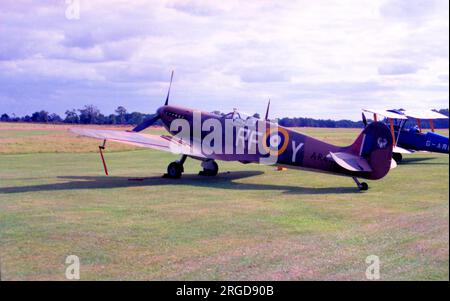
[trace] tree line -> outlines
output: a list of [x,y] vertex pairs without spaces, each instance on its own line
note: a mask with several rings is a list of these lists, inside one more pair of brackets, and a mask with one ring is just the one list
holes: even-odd
[[[279,125],[287,127],[315,127],[338,128],[363,128],[363,121],[340,120],[333,120],[329,119],[325,120],[323,119],[303,118],[282,118],[278,120]],[[449,128],[449,119],[438,119],[433,121],[434,128]],[[421,128],[430,128],[429,120],[421,120]],[[445,109],[435,110],[444,115],[449,116],[449,108]],[[412,119],[407,121],[405,126],[410,127],[415,125],[416,121]],[[367,113],[366,117],[371,117]],[[372,119],[368,118],[369,123]]]
[[[50,113],[44,110],[34,112],[33,114],[20,117],[14,115],[10,116],[5,113],[0,116],[0,121],[5,122],[25,122],[48,123],[88,124],[123,125],[136,125],[153,116],[152,114],[146,114],[138,112],[128,112],[125,107],[121,106],[117,107],[115,114],[103,115],[95,105],[86,105],[80,109],[73,109],[65,111],[65,116],[62,117],[55,113]],[[279,125],[287,127],[315,127],[338,128],[363,128],[363,121],[342,120],[320,119],[297,117],[292,118],[284,117],[277,120]],[[434,126],[437,128],[449,128],[449,119],[434,120]],[[424,128],[430,128],[428,120],[422,120],[420,125]],[[442,109],[437,112],[449,116],[449,109]],[[212,113],[223,115],[220,111],[213,111]],[[254,117],[260,118],[259,114],[255,112]],[[162,125],[161,121],[157,121],[155,125]],[[407,122],[412,125],[413,120]]]
[[151,114],[145,114],[138,112],[129,112],[122,106],[117,107],[115,114],[103,115],[95,105],[85,105],[82,109],[76,109],[66,110],[65,115],[62,117],[55,113],[50,113],[44,110],[38,111],[30,115],[22,116],[24,117],[10,116],[5,113],[0,116],[0,121],[7,122],[25,122],[48,123],[88,124],[125,125],[137,125],[153,115]]

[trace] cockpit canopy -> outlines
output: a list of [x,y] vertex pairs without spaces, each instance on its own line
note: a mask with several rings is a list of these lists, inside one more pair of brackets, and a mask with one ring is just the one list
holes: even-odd
[[225,119],[233,119],[233,121],[240,120],[245,122],[250,121],[256,121],[261,119],[258,116],[252,115],[239,111],[236,108],[234,111],[226,114],[224,116]]

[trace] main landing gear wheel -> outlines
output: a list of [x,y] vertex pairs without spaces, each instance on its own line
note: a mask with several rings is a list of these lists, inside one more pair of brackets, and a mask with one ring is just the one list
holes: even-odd
[[355,177],[353,177],[353,179],[357,185],[358,189],[361,191],[367,191],[369,188],[368,184],[365,182],[359,182],[359,180]]
[[394,160],[395,160],[397,164],[401,162],[402,160],[402,154],[400,153],[393,153],[392,156]]
[[183,172],[184,172],[184,168],[183,165],[187,157],[186,155],[183,155],[180,160],[170,163],[167,168],[167,174],[164,175],[164,177],[176,179],[180,178]]
[[167,170],[167,177],[175,179],[177,179],[181,177],[183,170],[184,172],[183,165],[176,161],[169,164]]
[[199,175],[206,176],[216,176],[218,173],[218,164],[213,160],[209,160],[207,161],[203,161],[201,165],[203,168],[203,170],[199,172]]

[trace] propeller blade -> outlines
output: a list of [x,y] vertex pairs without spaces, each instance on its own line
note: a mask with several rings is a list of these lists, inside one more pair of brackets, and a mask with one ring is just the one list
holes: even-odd
[[131,130],[134,132],[139,132],[154,124],[154,123],[160,119],[160,116],[157,114],[154,115],[154,116],[144,121],[140,124],[136,126],[136,127]]
[[[135,128],[132,129],[133,132],[139,132],[147,128],[152,125],[157,121],[161,118],[160,117],[158,113],[157,113],[151,117],[135,127]],[[173,79],[174,71],[172,70],[170,82],[168,91],[165,103],[164,105],[168,105],[169,97],[170,95],[170,91]]]
[[266,122],[268,119],[270,105],[270,97],[269,99],[266,111],[265,118]]
[[170,92],[171,87],[174,73],[174,71],[172,70],[170,82],[168,91],[165,103],[165,105],[168,105],[169,98]]
[[364,113],[362,113],[362,120],[365,127],[367,127],[367,120]]

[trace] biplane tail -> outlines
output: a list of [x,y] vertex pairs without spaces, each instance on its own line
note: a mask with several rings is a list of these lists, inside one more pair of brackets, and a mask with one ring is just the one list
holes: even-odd
[[335,162],[343,168],[361,175],[365,178],[372,179],[379,179],[383,177],[388,173],[390,169],[396,167],[395,161],[392,160],[393,140],[392,135],[388,127],[384,124],[380,122],[372,122],[364,129],[352,145],[342,148],[340,152],[330,153],[330,155]]

